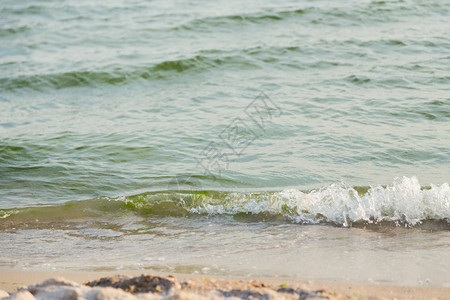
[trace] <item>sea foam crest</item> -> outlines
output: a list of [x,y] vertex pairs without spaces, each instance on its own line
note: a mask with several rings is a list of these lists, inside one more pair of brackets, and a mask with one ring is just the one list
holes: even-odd
[[425,220],[450,220],[450,187],[447,182],[439,186],[431,184],[430,188],[423,189],[416,177],[395,179],[393,184],[386,187],[378,186],[370,187],[365,194],[359,195],[355,189],[344,183],[335,184],[305,193],[295,189],[288,189],[277,193],[260,195],[234,193],[227,196],[224,202],[216,203],[204,200],[203,205],[188,209],[193,213],[226,214],[246,213],[255,214],[263,213],[276,214],[281,214],[298,223],[309,223],[313,224],[322,222],[338,224],[348,226],[354,222],[377,223],[383,221],[389,221],[414,226]]

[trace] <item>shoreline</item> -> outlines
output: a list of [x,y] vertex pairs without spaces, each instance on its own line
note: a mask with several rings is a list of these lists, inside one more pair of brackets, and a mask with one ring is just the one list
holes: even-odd
[[337,282],[311,281],[292,279],[259,277],[255,278],[191,275],[171,273],[164,273],[145,270],[93,271],[36,271],[18,270],[7,268],[0,268],[0,289],[10,293],[16,292],[18,288],[40,283],[49,278],[58,278],[62,277],[67,280],[81,284],[87,281],[97,280],[103,277],[109,277],[122,274],[130,275],[134,277],[141,276],[142,274],[158,276],[165,278],[175,278],[178,282],[189,283],[192,291],[200,293],[211,290],[212,288],[222,290],[232,287],[232,290],[254,288],[263,288],[266,290],[275,291],[281,288],[292,289],[300,289],[314,293],[319,291],[327,299],[367,299],[375,297],[377,299],[450,299],[450,288],[377,285],[352,284]]

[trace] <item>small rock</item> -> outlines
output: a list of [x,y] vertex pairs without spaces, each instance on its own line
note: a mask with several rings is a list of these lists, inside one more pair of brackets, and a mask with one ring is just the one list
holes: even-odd
[[91,300],[105,299],[112,300],[134,300],[137,298],[136,297],[130,294],[125,292],[122,290],[109,287],[104,287],[102,288],[92,288],[87,292],[83,295],[86,299]]
[[56,277],[58,278],[51,278],[46,280],[41,283],[33,285],[28,286],[27,288],[30,292],[34,294],[34,291],[37,291],[44,288],[51,286],[55,286],[62,287],[60,286],[73,287],[79,287],[79,284],[71,281],[69,281],[61,277]]
[[204,300],[209,299],[207,300],[214,299],[213,297],[207,297],[209,298],[196,294],[194,294],[186,292],[179,292],[177,293],[169,296],[163,299],[168,300]]
[[9,295],[6,291],[0,290],[0,299],[4,298],[9,297]]
[[9,297],[8,300],[36,300],[36,299],[29,291],[25,290],[20,290],[22,291],[19,291],[10,295],[10,299]]
[[119,276],[105,277],[97,280],[86,282],[85,285],[92,287],[110,287],[122,289],[126,292],[135,294],[138,293],[166,293],[175,286],[175,279],[156,276],[150,275],[142,275],[138,277]]
[[58,299],[75,300],[79,299],[79,295],[81,295],[83,291],[79,289],[71,287],[70,287],[69,287],[47,286],[49,287],[42,288],[39,290],[33,293],[36,299],[40,300],[41,299]]

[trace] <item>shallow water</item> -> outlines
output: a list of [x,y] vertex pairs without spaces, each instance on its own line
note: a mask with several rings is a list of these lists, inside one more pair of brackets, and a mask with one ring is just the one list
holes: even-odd
[[138,216],[130,213],[118,215],[111,213],[102,216],[78,218],[67,220],[35,220],[2,228],[0,235],[3,241],[0,266],[31,270],[82,270],[99,271],[134,270],[172,272],[212,276],[223,275],[245,277],[275,277],[308,280],[321,280],[354,283],[450,287],[448,279],[449,253],[449,230],[436,230],[430,225],[423,228],[408,228],[385,225],[370,225],[348,228],[320,225],[301,225],[285,222],[281,219],[266,217],[194,215],[183,217]]
[[449,287],[450,203],[449,175],[450,171],[450,1],[313,1],[245,2],[111,1],[100,5],[86,1],[3,1],[0,5],[0,265],[31,269],[144,269],[195,273],[285,277],[305,279]]

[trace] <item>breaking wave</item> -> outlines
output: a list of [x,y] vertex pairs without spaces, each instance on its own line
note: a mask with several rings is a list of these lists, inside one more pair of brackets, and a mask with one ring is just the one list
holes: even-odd
[[18,226],[33,220],[44,222],[62,220],[116,216],[131,214],[143,217],[158,216],[188,217],[198,215],[231,215],[242,221],[247,217],[252,221],[263,221],[273,219],[282,220],[302,224],[327,224],[346,227],[361,224],[379,224],[383,223],[408,226],[419,226],[425,222],[432,222],[441,224],[440,228],[448,230],[450,223],[450,187],[448,183],[426,187],[422,187],[416,177],[404,177],[387,186],[352,187],[344,183],[332,184],[319,189],[305,192],[295,189],[287,189],[280,192],[262,193],[249,193],[206,191],[162,191],[115,198],[101,197],[89,200],[68,202],[63,205],[0,210],[0,227]]

